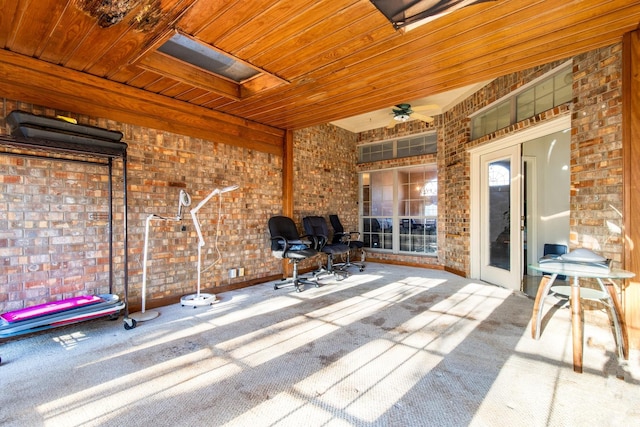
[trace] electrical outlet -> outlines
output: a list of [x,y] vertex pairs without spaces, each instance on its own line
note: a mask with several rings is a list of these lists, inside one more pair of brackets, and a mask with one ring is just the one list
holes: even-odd
[[238,271],[238,277],[243,277],[245,273],[244,269],[245,268],[241,267],[237,269]]
[[230,269],[229,272],[229,278],[235,278],[237,274],[236,269]]

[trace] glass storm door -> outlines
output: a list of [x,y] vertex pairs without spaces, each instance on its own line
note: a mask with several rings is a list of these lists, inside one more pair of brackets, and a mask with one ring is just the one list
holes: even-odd
[[521,149],[520,144],[482,155],[480,159],[481,179],[481,229],[480,233],[481,257],[480,278],[488,282],[516,290],[520,290],[521,284],[522,259],[521,254],[522,248],[521,213]]

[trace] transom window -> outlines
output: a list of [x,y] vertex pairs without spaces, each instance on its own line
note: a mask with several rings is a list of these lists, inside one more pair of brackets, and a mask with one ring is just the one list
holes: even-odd
[[434,131],[429,133],[395,140],[373,143],[359,146],[359,163],[370,162],[428,154],[432,154],[437,152],[437,135]]
[[563,104],[572,100],[572,92],[573,76],[570,64],[564,64],[548,74],[504,98],[473,116],[471,126],[473,140],[494,132]]

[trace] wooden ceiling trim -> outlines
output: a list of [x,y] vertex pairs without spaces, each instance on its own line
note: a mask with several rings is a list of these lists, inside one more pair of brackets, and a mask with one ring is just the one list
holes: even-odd
[[205,92],[204,94],[198,97],[194,98],[191,102],[202,107],[209,108],[207,105],[208,103],[213,102],[220,99],[220,95],[212,92]]
[[170,98],[177,99],[184,94],[194,87],[191,85],[180,82],[176,82],[178,83],[174,85],[159,94]]
[[[376,57],[384,58],[384,62],[393,62],[397,59],[399,50],[407,48],[410,53],[418,55],[415,51],[415,44],[422,39],[427,40],[428,47],[435,43],[431,40],[450,39],[457,36],[457,40],[464,40],[464,29],[456,22],[439,26],[436,31],[430,30],[418,38],[419,31],[415,30],[407,34],[393,31],[387,20],[383,19],[381,25],[372,28],[365,36],[361,35],[355,44],[337,45],[334,40],[334,52],[331,56],[333,61],[323,65],[308,59],[295,64],[297,71],[286,70],[287,76],[294,79],[305,73],[305,67],[309,64],[313,64],[320,71],[324,71],[327,75],[332,74],[334,68],[341,68],[352,67],[358,64],[367,63]],[[466,21],[476,19],[488,29],[494,28],[485,17],[475,19],[475,14],[486,13],[490,9],[485,9],[479,12],[475,11],[474,15],[462,16],[459,20]],[[351,54],[348,59],[349,63],[335,63],[337,58],[342,58],[347,54]],[[317,81],[323,76],[319,73],[313,76]],[[509,14],[510,10],[504,10],[502,18]],[[462,13],[465,9],[455,12]],[[349,39],[343,42],[349,43]],[[375,64],[379,66],[384,64]]]
[[[31,0],[21,1],[17,1],[18,4],[14,6],[12,15],[6,23],[9,29],[5,43],[5,47],[10,50],[15,50],[19,48],[20,39],[18,37],[24,27],[23,23],[26,18],[25,15],[27,10],[28,10],[32,7],[38,7],[31,4]],[[12,11],[10,5],[6,10],[7,16]],[[2,15],[5,15],[5,5],[2,5]],[[42,3],[37,5],[42,6]],[[15,1],[11,3],[17,2]]]
[[220,37],[216,42],[232,53],[237,56],[239,50],[250,44],[255,42],[257,38],[266,37],[268,34],[277,32],[297,15],[303,12],[308,6],[305,2],[298,1],[294,2],[290,1],[282,1],[272,2],[273,6],[267,10],[258,14],[252,18],[248,24],[237,28],[236,30]]
[[[507,66],[503,63],[503,58],[495,58],[495,64],[480,61],[466,71],[464,76],[457,76],[453,74],[447,74],[440,80],[430,75],[405,86],[397,86],[396,90],[399,101],[389,103],[389,99],[395,95],[387,93],[379,95],[372,95],[368,97],[369,102],[363,102],[361,107],[345,104],[342,108],[338,109],[340,114],[336,114],[332,117],[327,117],[327,106],[319,105],[315,108],[305,110],[304,120],[289,121],[285,118],[277,123],[284,127],[296,129],[313,125],[320,117],[324,120],[331,121],[373,110],[388,107],[402,101],[408,101],[404,96],[406,89],[423,83],[423,90],[412,94],[412,96],[421,97],[432,95],[447,89],[452,89],[466,85],[471,81],[480,81],[489,80],[507,74],[550,62],[547,52],[542,51],[528,57],[532,63]],[[611,34],[611,39],[603,42],[601,37],[578,41],[579,46],[573,43],[566,46],[567,53],[560,53],[552,60],[562,60],[575,54],[574,49],[582,47],[586,51],[620,42],[620,37],[617,32]],[[341,100],[333,98],[336,103]],[[446,80],[447,76],[454,78]]]
[[256,35],[257,37],[253,42],[233,53],[251,63],[257,64],[261,63],[256,58],[265,53],[273,51],[283,53],[280,49],[281,45],[291,38],[299,37],[301,33],[305,32],[307,28],[331,16],[350,4],[353,3],[353,0],[338,0],[340,1],[317,2],[312,5],[302,14],[296,16],[282,25],[277,25],[274,30],[264,35]]
[[[369,9],[368,4],[358,3],[327,20],[323,21],[306,31],[304,35],[288,40],[280,46],[281,51],[277,54],[273,51],[269,54],[262,55],[252,59],[259,62],[262,67],[272,70],[277,70],[282,75],[282,69],[289,68],[297,64],[303,64],[339,43],[352,37],[350,33],[354,27],[347,26],[350,22],[357,26],[359,22],[365,23],[371,20],[376,12],[365,13],[364,11]],[[343,56],[350,52],[342,51]],[[353,16],[360,17],[362,12],[362,16],[359,20]]]
[[176,24],[176,28],[187,34],[197,35],[203,28],[219,19],[224,12],[235,7],[240,2],[245,0],[211,0],[209,1],[193,1],[192,4]]
[[282,155],[283,130],[253,122],[226,114],[202,108],[186,103],[77,72],[30,58],[0,50],[0,88],[5,96],[54,108],[107,118],[233,145],[278,155]]
[[24,12],[20,20],[20,24],[17,28],[16,34],[14,42],[10,48],[28,56],[32,56],[37,57],[47,43],[48,37],[55,27],[60,17],[67,7],[68,2],[38,2],[37,10],[31,5],[28,12]]
[[[307,74],[304,78],[314,83],[308,86],[310,94],[301,96],[310,96],[322,89],[317,86],[321,83],[329,93],[332,86],[353,80],[353,75],[365,75],[372,72],[380,73],[380,75],[373,74],[370,80],[375,81],[389,73],[393,75],[397,74],[400,69],[408,70],[408,78],[416,74],[415,63],[412,62],[410,66],[405,66],[403,61],[412,61],[414,57],[420,62],[425,58],[446,50],[439,45],[438,40],[450,41],[453,46],[466,44],[466,37],[476,41],[476,37],[469,37],[462,28],[450,25],[421,35],[419,39],[394,32],[387,40],[380,40],[380,44],[386,44],[385,49],[381,49],[377,43],[355,53],[348,58],[335,61],[329,66],[325,66]],[[256,104],[244,103],[241,107],[245,113],[250,114],[254,111],[263,112],[265,103],[278,102],[289,102],[301,95],[300,91],[289,90],[284,93],[279,93],[277,100],[265,99],[261,97],[255,100]],[[485,32],[495,29],[491,19],[480,15],[477,20],[484,23],[475,30],[479,37]],[[423,39],[425,47],[416,51],[414,43]],[[505,11],[503,18],[510,13],[515,14],[521,9],[513,8]],[[417,74],[422,74],[422,70],[418,69]]]
[[[354,34],[354,37],[345,38],[344,43],[333,45],[328,45],[326,49],[322,51],[318,51],[316,55],[305,60],[290,64],[290,66],[281,65],[277,72],[291,81],[301,78],[311,70],[325,69],[335,67],[337,62],[343,59],[347,56],[373,45],[377,45],[389,39],[388,21],[382,25],[373,29],[367,35]],[[349,27],[347,30],[352,31]]]
[[238,100],[241,98],[240,87],[237,83],[222,78],[199,68],[183,62],[163,53],[156,51],[144,56],[138,63],[139,66],[165,76],[170,77],[176,80],[219,93],[230,98]]
[[[78,53],[79,49],[83,46],[83,41],[90,37],[98,26],[97,22],[75,7],[68,7],[58,21],[55,27],[51,32],[49,36],[46,44],[37,56],[40,59],[49,62],[63,64],[64,66],[79,70],[83,69],[88,57],[95,55],[100,51],[91,46],[91,50]],[[105,37],[104,40],[111,40]],[[79,61],[75,58],[81,58]]]
[[98,76],[103,76],[109,78],[114,74],[122,67],[132,63],[135,59],[139,57],[143,51],[159,37],[162,37],[168,33],[167,28],[170,28],[177,19],[182,16],[191,5],[193,0],[188,1],[182,0],[173,0],[163,2],[160,18],[152,25],[146,24],[143,30],[136,28],[138,23],[133,19],[127,23],[123,22],[118,25],[123,25],[124,31],[121,35],[117,43],[110,49],[104,51],[98,60],[92,64],[88,64],[83,69],[89,73]]
[[128,81],[127,84],[133,87],[139,88],[143,88],[148,85],[152,84],[162,77],[156,73],[149,71],[145,71],[138,74]]
[[219,97],[214,99],[213,99],[208,102],[202,106],[216,110],[223,110],[225,106],[230,105],[230,98]]
[[197,38],[227,52],[229,51],[221,44],[219,39],[236,31],[240,28],[244,26],[250,25],[251,20],[258,14],[268,15],[273,4],[273,0],[253,0],[249,1],[238,2],[232,9],[228,8],[220,13],[218,17],[215,21],[211,21],[195,34]]
[[[53,38],[68,40],[68,44],[61,47],[67,51],[63,56],[56,56],[62,54],[48,49],[42,53],[42,59],[46,58],[49,62],[62,64],[66,67],[76,70],[84,70],[95,75],[106,76],[108,72],[102,71],[102,73],[92,69],[96,64],[102,62],[106,55],[111,51],[122,53],[119,48],[123,39],[131,30],[130,25],[124,20],[118,24],[105,28],[99,27],[98,20],[76,4],[67,10],[63,19],[52,35]],[[127,16],[134,16],[142,11],[142,4],[138,4]]]
[[288,67],[293,63],[306,61],[308,57],[313,57],[317,44],[324,39],[330,38],[335,43],[338,39],[342,27],[351,23],[363,14],[374,17],[373,13],[364,13],[365,10],[369,11],[372,6],[369,2],[358,2],[340,10],[333,14],[325,16],[321,19],[316,19],[314,23],[306,25],[305,29],[293,37],[278,41],[276,50],[271,46],[251,57],[251,61],[261,67],[279,72],[278,69],[285,67],[277,63],[284,60]]
[[9,0],[0,0],[0,10],[3,10],[0,14],[0,47],[9,49],[9,44],[15,39],[14,24],[22,17],[18,11],[20,6],[24,7],[26,2],[20,2]]
[[203,95],[204,94],[209,93],[209,92],[203,89],[191,87],[188,90],[183,93],[179,95],[175,96],[175,98],[181,101],[192,103],[194,102],[192,100]]
[[110,77],[110,80],[120,83],[126,84],[128,82],[133,81],[137,75],[147,72],[146,71],[136,66],[131,65],[127,65],[122,67],[115,73]]
[[241,84],[240,89],[241,99],[245,99],[268,90],[270,90],[280,86],[288,84],[288,82],[278,77],[265,73],[263,73]]
[[166,90],[179,83],[176,80],[155,74],[156,73],[149,73],[157,76],[156,80],[148,84],[141,87],[140,88],[150,92],[157,93],[161,93]]
[[[373,58],[365,64],[368,69],[373,62],[375,66],[374,70],[381,70],[378,74],[355,68],[349,69],[348,73],[340,73],[334,72],[329,78],[322,80],[318,79],[316,85],[308,90],[308,94],[302,91],[283,93],[279,94],[279,104],[274,101],[262,99],[258,100],[262,105],[274,103],[274,108],[279,110],[278,106],[286,103],[290,110],[279,115],[270,115],[268,111],[258,105],[254,107],[246,104],[242,106],[245,115],[254,119],[263,120],[276,120],[293,112],[296,108],[292,101],[300,97],[311,96],[323,91],[331,93],[331,86],[341,87],[340,94],[331,98],[331,103],[338,102],[342,99],[346,101],[354,96],[361,95],[368,96],[367,91],[377,88],[383,88],[390,81],[394,81],[396,75],[402,75],[405,81],[413,81],[423,76],[436,77],[442,68],[449,69],[459,67],[468,68],[470,61],[477,60],[478,52],[489,49],[474,37],[474,42],[468,43],[452,52],[453,47],[457,44],[455,40],[443,42],[451,44],[449,49],[437,45],[429,47],[438,52],[418,51],[418,57],[412,60],[410,53],[405,57],[395,57],[390,65],[380,58]],[[498,58],[505,63],[509,63],[520,57],[529,65],[530,61],[521,54],[522,49],[533,45],[548,51],[547,41],[537,42],[538,38],[548,33],[542,32],[537,36],[518,35],[510,36],[508,49],[501,49],[507,53],[503,55],[496,54],[496,50],[490,51],[491,58]],[[313,108],[326,108],[319,99],[314,106],[305,109],[305,114],[309,114]],[[351,74],[358,75],[367,75],[366,79],[354,83]],[[610,15],[599,18],[605,29],[609,22]],[[576,20],[574,31],[588,30]],[[358,94],[353,94],[350,89],[359,89]],[[540,26],[531,21],[532,29]],[[424,65],[424,57],[431,59]],[[477,81],[485,80],[492,77],[487,76]],[[442,63],[441,57],[450,62]],[[235,107],[230,107],[228,111],[233,111]],[[480,64],[486,61],[482,58]],[[370,86],[366,86],[367,80]]]

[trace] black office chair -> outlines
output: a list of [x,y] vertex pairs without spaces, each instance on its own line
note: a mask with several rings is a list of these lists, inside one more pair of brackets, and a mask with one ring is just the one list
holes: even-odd
[[300,236],[294,222],[291,218],[284,216],[274,216],[268,220],[268,226],[271,237],[271,244],[272,254],[276,257],[282,259],[288,259],[293,265],[293,273],[292,278],[282,279],[282,282],[274,284],[274,289],[279,289],[282,285],[292,283],[298,293],[302,291],[301,284],[312,284],[318,287],[318,283],[299,276],[298,271],[298,263],[303,260],[317,255],[318,251],[308,246],[303,240],[304,236]]
[[342,255],[347,254],[350,250],[348,245],[343,243],[332,243],[329,239],[329,231],[327,223],[324,217],[318,216],[308,216],[303,218],[303,225],[306,233],[311,238],[313,243],[312,247],[318,251],[327,255],[327,262],[326,266],[320,266],[318,270],[314,273],[314,277],[318,278],[323,275],[334,275],[337,280],[342,280],[350,274],[344,270],[339,268],[335,268],[333,261],[335,255]]
[[[334,231],[332,243],[344,243],[348,245],[350,249],[346,255],[346,260],[344,263],[334,264],[335,267],[346,268],[353,266],[357,267],[361,273],[365,267],[364,263],[366,255],[363,249],[364,245],[364,242],[360,240],[360,232],[356,231],[345,232],[344,228],[341,223],[338,215],[333,214],[328,216]],[[352,251],[357,251],[361,250],[361,262],[351,262],[350,255]]]

